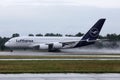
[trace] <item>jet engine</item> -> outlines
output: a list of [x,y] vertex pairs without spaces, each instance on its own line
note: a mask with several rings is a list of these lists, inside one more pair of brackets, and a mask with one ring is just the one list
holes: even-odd
[[40,50],[44,49],[42,50],[47,49],[48,49],[48,45],[44,44],[40,44],[35,46],[34,45],[33,49],[38,50],[42,49]]
[[63,47],[63,44],[56,42],[57,43],[53,43],[52,46],[53,49],[58,49]]
[[48,45],[44,44],[40,44],[39,47],[39,49],[48,49]]
[[56,42],[57,43],[45,44],[40,44],[36,46],[34,46],[34,49],[39,50],[47,50],[47,48],[49,52],[50,51],[62,48],[63,46],[63,44]]

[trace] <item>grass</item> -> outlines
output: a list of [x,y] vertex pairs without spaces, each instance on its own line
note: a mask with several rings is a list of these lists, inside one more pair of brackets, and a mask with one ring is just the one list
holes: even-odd
[[37,60],[39,61],[34,61],[30,60],[32,61],[0,61],[0,73],[119,73],[120,71],[120,63],[119,59],[118,61],[112,61],[114,60],[108,61],[94,61],[96,60],[90,61],[85,61],[81,60],[73,61],[58,61],[60,60],[56,61],[43,61]]
[[[62,59],[68,59],[66,58],[71,59],[80,59],[84,58],[88,59],[86,58],[90,59],[88,58],[94,59],[105,58],[109,59],[110,58],[110,59],[114,58],[112,59],[117,58],[119,59],[120,57],[119,58],[120,55],[118,55],[119,56],[118,57],[110,57],[113,56],[113,55],[106,55],[108,56],[101,55],[103,56],[99,55],[90,55],[86,56],[86,55],[72,56],[16,56],[8,55],[10,56],[6,55],[8,56],[4,55],[6,56],[3,55],[3,57],[1,54],[0,59],[47,59],[45,58],[50,59],[59,59],[57,58]],[[114,56],[118,56],[117,55],[116,55]]]

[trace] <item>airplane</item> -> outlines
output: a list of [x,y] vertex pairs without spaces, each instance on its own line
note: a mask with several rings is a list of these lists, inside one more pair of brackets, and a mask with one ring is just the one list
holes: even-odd
[[12,38],[5,43],[5,46],[11,49],[11,50],[14,49],[20,49],[18,48],[27,49],[43,50],[48,50],[48,52],[52,52],[57,51],[61,49],[76,48],[89,45],[93,44],[97,41],[99,41],[98,36],[99,38],[99,34],[106,19],[104,18],[102,18],[98,20],[83,37],[36,37],[28,36],[18,37]]

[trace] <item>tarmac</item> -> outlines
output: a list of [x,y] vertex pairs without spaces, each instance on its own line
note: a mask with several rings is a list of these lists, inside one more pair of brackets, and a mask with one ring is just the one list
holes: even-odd
[[120,55],[120,49],[68,49],[66,50],[61,50],[61,52],[54,52],[40,51],[26,50],[27,51],[21,50],[14,50],[13,52],[7,51],[0,52],[0,55],[14,55],[29,56],[66,56],[71,55],[71,56],[86,55]]
[[118,73],[114,74],[110,73],[104,74],[92,74],[94,73],[89,74],[86,74],[72,73],[63,74],[65,73],[61,74],[63,73],[60,74],[56,73],[50,73],[48,74],[0,74],[0,80],[120,80],[120,74],[116,74]]
[[[18,51],[18,50],[12,52],[8,51],[6,51],[0,52],[0,56],[58,56],[56,57],[60,56],[65,57],[63,56],[68,57],[68,58],[51,58],[37,59],[0,59],[1,60],[120,60],[120,50],[111,50],[105,49],[107,50],[103,49],[71,49],[67,50],[63,50],[60,52],[55,52],[39,51],[34,51],[30,50],[32,51],[28,50],[24,51],[22,50]],[[78,58],[69,58],[70,57],[72,56],[73,57],[77,56],[75,57],[80,57]]]

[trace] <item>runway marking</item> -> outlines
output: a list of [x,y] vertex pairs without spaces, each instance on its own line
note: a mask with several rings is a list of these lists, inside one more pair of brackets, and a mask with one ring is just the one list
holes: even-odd
[[32,61],[30,60],[35,61],[39,61],[37,60],[44,61],[50,60],[53,61],[58,61],[61,60],[59,61],[65,60],[72,61],[75,60],[73,61],[80,60],[120,60],[120,59],[114,59],[116,58],[112,59],[106,59],[108,58],[104,59],[100,58],[102,59],[89,59],[83,58],[85,59],[0,59],[0,61]]

